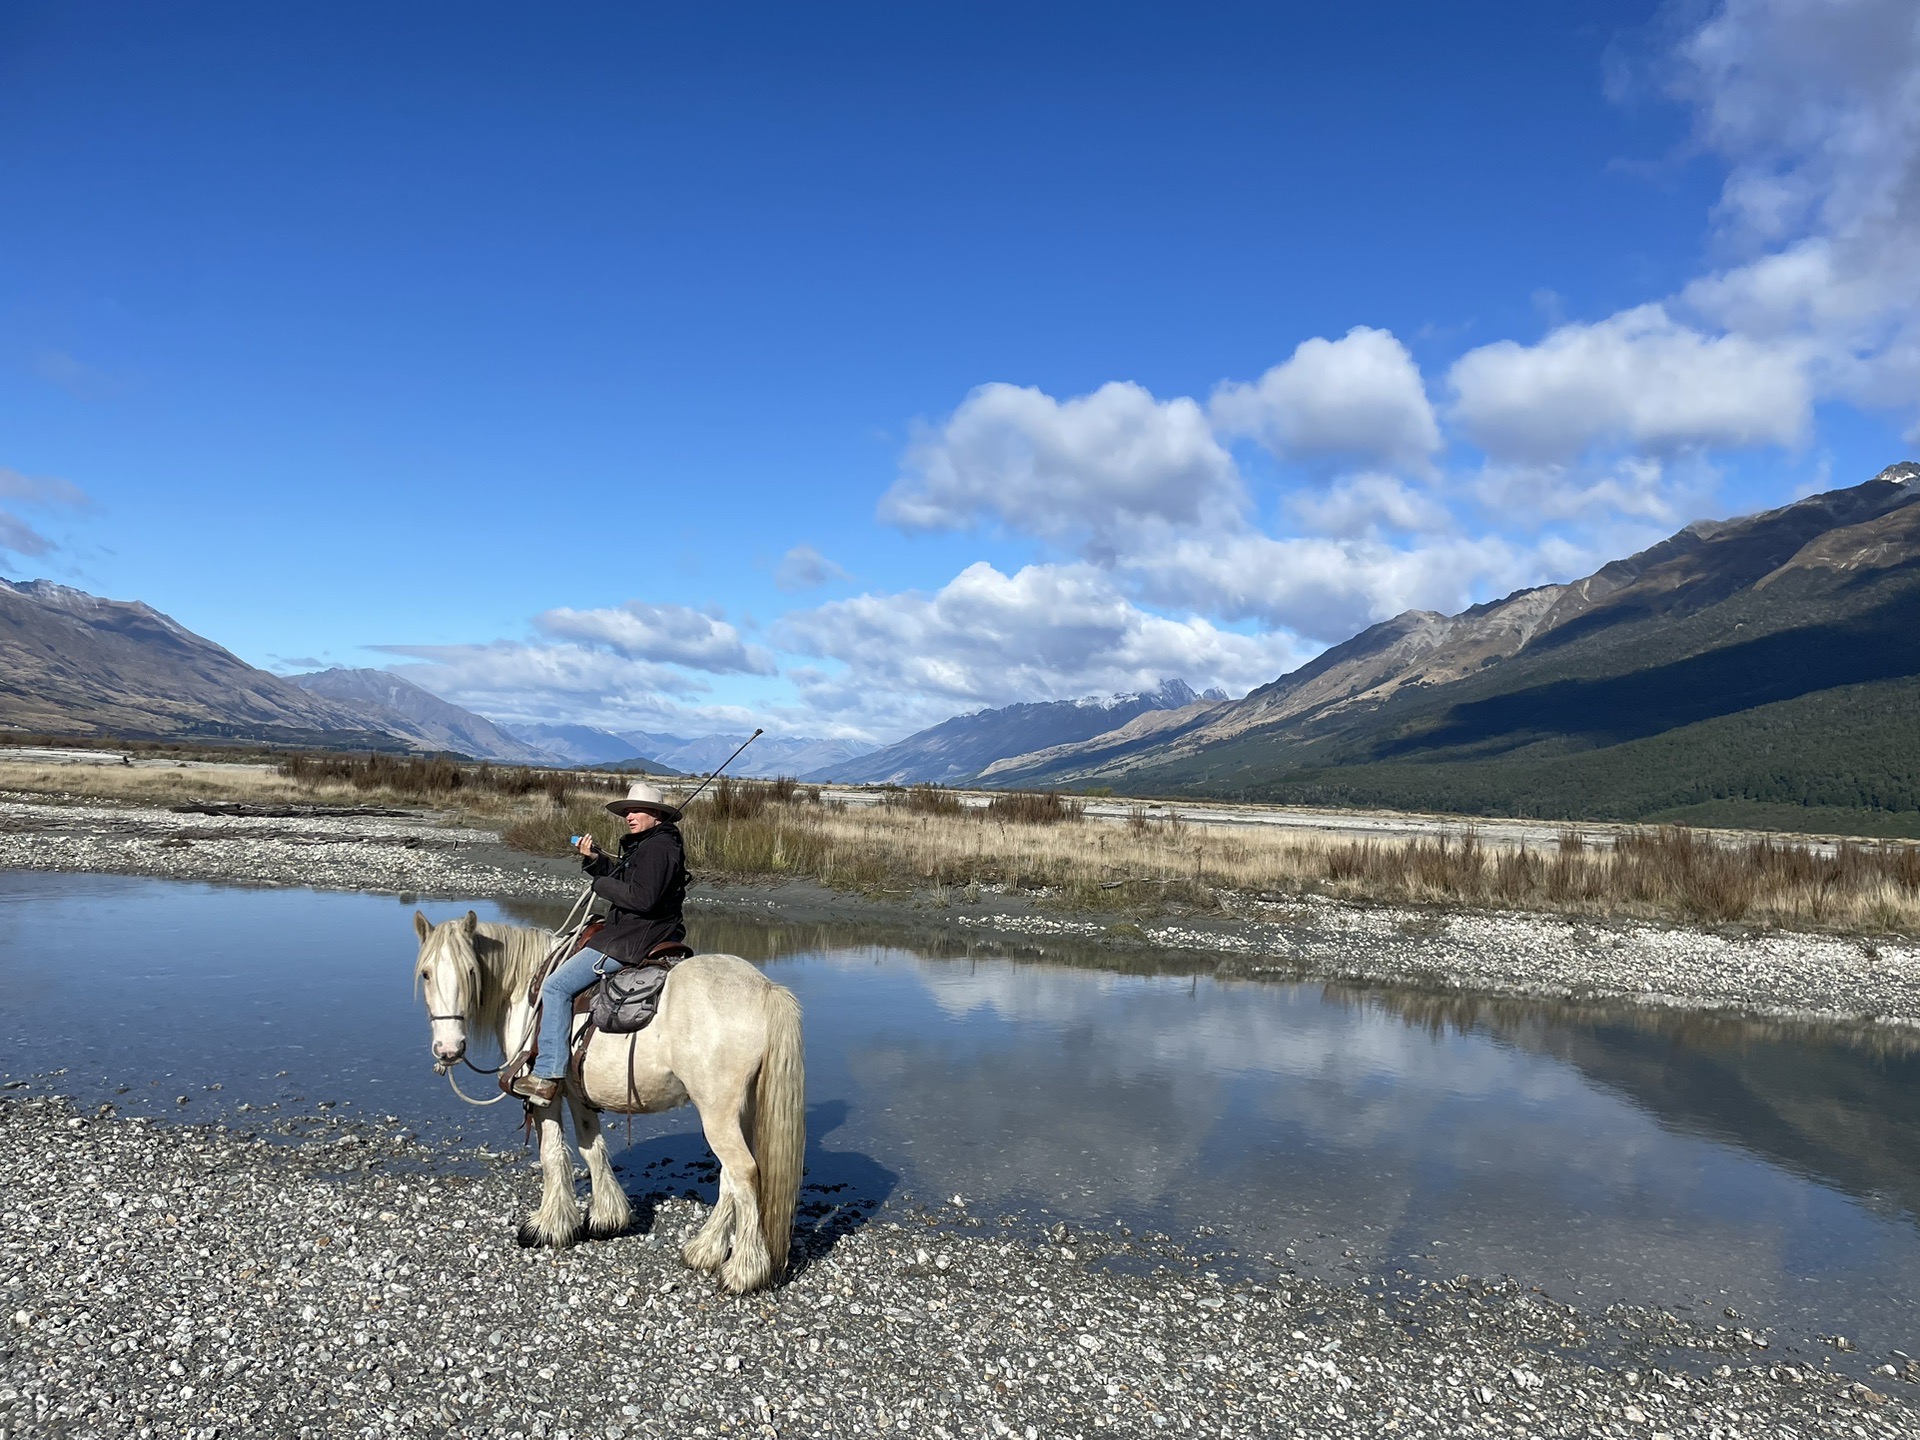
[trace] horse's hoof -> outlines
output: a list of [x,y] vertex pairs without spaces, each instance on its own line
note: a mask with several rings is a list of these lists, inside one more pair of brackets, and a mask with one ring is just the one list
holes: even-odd
[[516,1234],[517,1243],[522,1248],[547,1248],[562,1249],[571,1247],[580,1239],[579,1231],[569,1235],[548,1236],[530,1219],[520,1225]]
[[764,1275],[756,1277],[750,1274],[731,1275],[723,1271],[720,1276],[720,1288],[725,1293],[737,1296],[746,1294],[768,1287],[769,1283],[768,1278]]
[[631,1221],[618,1223],[610,1222],[589,1221],[585,1233],[587,1238],[594,1241],[603,1241],[617,1238],[627,1233],[633,1228]]

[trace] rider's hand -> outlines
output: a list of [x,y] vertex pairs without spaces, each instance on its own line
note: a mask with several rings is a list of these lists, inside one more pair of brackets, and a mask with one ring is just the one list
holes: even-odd
[[597,851],[596,843],[591,835],[582,835],[575,848],[578,854],[585,858],[591,858]]

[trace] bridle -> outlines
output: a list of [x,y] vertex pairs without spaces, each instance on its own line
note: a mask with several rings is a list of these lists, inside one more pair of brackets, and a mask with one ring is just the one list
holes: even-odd
[[[506,1062],[491,1068],[477,1066],[468,1057],[464,1043],[461,1052],[454,1062],[436,1062],[436,1069],[443,1073],[450,1068],[452,1063],[463,1063],[477,1074],[496,1075]],[[464,1013],[448,1014],[436,1014],[429,1012],[428,1019],[432,1022],[450,1021],[461,1023],[464,1027],[468,1018]]]
[[[482,1075],[496,1075],[506,1062],[504,1058],[500,1065],[489,1068],[476,1066],[468,1056],[464,1044],[461,1053],[452,1061],[436,1060],[434,1067],[435,1073],[446,1076],[455,1095],[469,1104],[482,1107],[498,1103],[508,1097],[505,1091],[487,1100],[477,1100],[467,1095],[461,1090],[453,1073],[455,1064],[464,1064],[470,1069]],[[436,1014],[429,1012],[429,1021],[457,1021],[465,1025],[467,1018],[464,1013],[448,1014]]]
[[[510,1061],[505,1056],[500,1064],[490,1068],[475,1066],[464,1047],[454,1061],[435,1060],[434,1072],[446,1076],[455,1095],[470,1105],[482,1107],[498,1103],[508,1098],[509,1092],[505,1090],[487,1100],[476,1100],[462,1092],[454,1076],[454,1065],[463,1064],[476,1073],[490,1076],[497,1075]],[[589,883],[570,909],[543,970],[550,967],[554,957],[570,944],[579,928],[586,920],[592,897],[592,889]],[[464,1026],[469,1022],[466,1013],[438,1014],[429,1011],[429,1022],[442,1021],[458,1022]]]

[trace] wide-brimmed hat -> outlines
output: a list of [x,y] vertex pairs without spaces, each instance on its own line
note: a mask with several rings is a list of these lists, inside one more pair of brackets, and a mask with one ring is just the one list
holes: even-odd
[[606,807],[609,812],[622,817],[636,811],[650,813],[663,820],[677,822],[682,816],[681,809],[667,802],[664,792],[658,787],[648,782],[633,782],[625,799],[608,803]]

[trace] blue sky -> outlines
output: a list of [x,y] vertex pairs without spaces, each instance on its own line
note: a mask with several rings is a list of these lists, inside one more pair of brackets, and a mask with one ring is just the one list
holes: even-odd
[[261,666],[388,665],[485,714],[693,732],[739,726],[884,738],[978,706],[1132,688],[1166,674],[1240,691],[1408,606],[1451,611],[1526,584],[1570,578],[1685,524],[1859,481],[1910,452],[1920,390],[1920,15],[1907,0],[1728,0],[1720,5],[962,6],[8,5],[0,31],[0,569],[148,602]]

